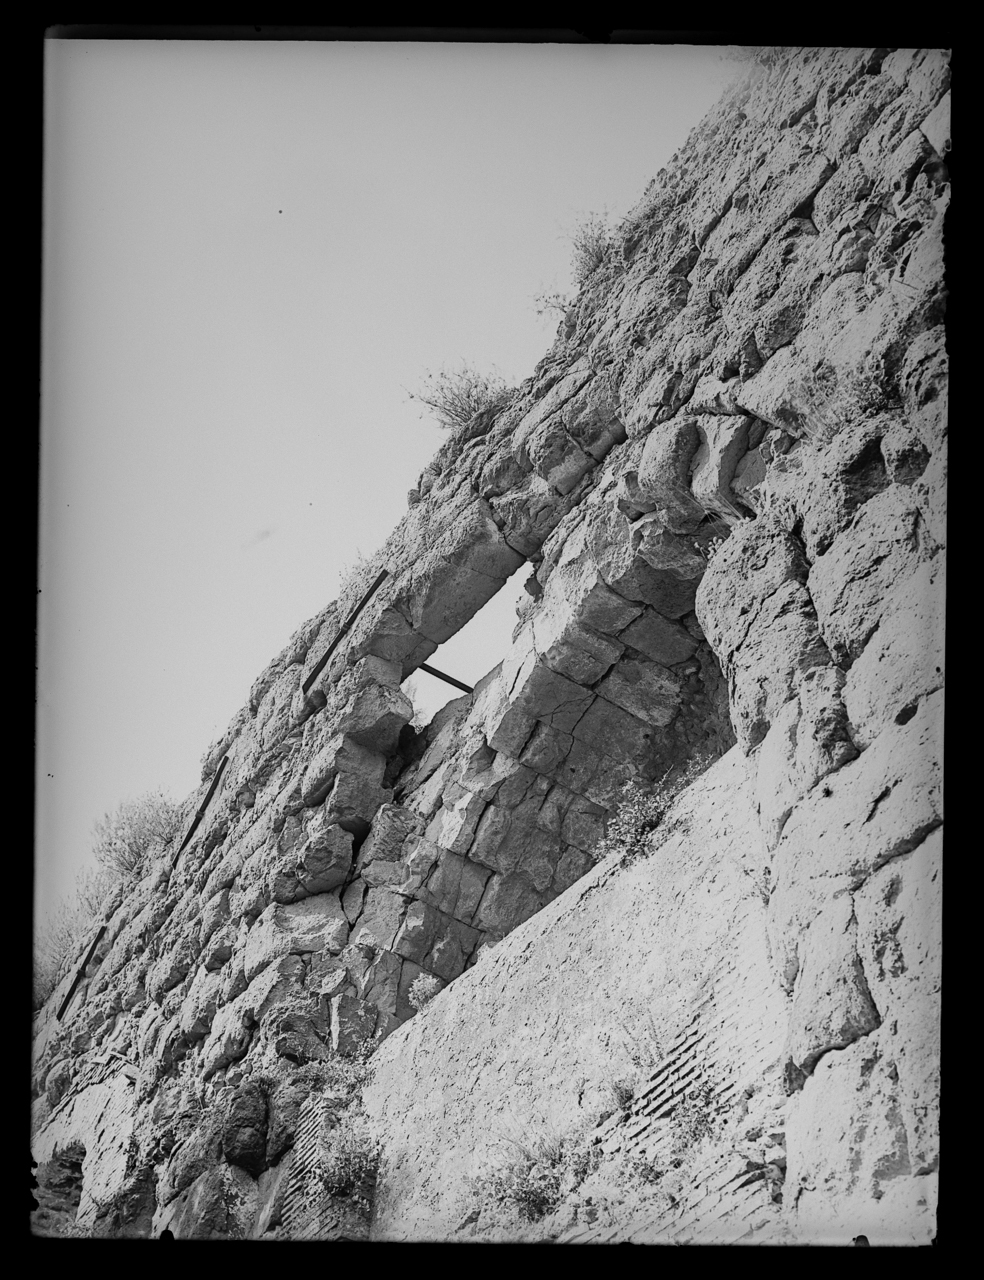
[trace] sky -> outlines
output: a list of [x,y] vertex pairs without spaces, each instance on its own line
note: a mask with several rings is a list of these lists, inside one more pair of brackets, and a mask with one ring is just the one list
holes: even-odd
[[[406,494],[445,436],[410,395],[431,374],[466,363],[515,385],[529,375],[552,343],[558,316],[536,314],[539,294],[572,292],[570,236],[589,214],[625,214],[738,72],[722,49],[670,46],[50,40],[46,42],[35,907],[41,921],[90,862],[94,823],[125,801],[158,789],[181,801],[199,785],[201,756],[245,702],[254,679],[300,625],[336,597],[341,575],[380,546],[406,510]],[[431,663],[472,684],[501,659],[513,627],[523,568],[471,625],[438,650]],[[416,693],[429,715],[457,692],[418,673]]]

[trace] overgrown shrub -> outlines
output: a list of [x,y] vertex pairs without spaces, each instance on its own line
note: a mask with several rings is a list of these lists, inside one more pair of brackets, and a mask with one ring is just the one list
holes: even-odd
[[326,1134],[322,1165],[325,1191],[332,1196],[349,1199],[366,1215],[370,1214],[380,1160],[380,1147],[372,1132],[359,1101],[352,1103],[339,1117],[337,1124]]
[[153,792],[134,800],[125,802],[95,825],[95,841],[93,853],[98,863],[123,878],[138,879],[147,868],[152,855],[162,852],[177,833],[182,822],[183,809],[161,792]]
[[480,1199],[498,1208],[516,1211],[529,1222],[536,1222],[555,1211],[597,1167],[599,1160],[598,1149],[586,1146],[584,1135],[575,1133],[561,1138],[547,1135],[532,1144],[508,1140],[518,1150],[518,1157],[473,1181],[473,1189]]
[[714,1113],[713,1087],[707,1082],[690,1089],[683,1100],[672,1113],[671,1122],[674,1135],[673,1152],[678,1158],[698,1146],[706,1139],[715,1135],[717,1128]]
[[637,781],[627,783],[622,787],[619,806],[609,822],[606,833],[593,852],[596,861],[608,858],[637,858],[644,853],[650,836],[659,826],[676,797],[710,766],[711,759],[704,756],[694,757],[683,769],[669,770],[650,787]]
[[440,979],[431,974],[420,974],[411,985],[408,994],[409,1003],[419,1011],[442,990],[443,984]]
[[593,214],[588,215],[572,235],[572,271],[575,282],[580,286],[584,284],[592,273],[606,261],[612,244],[612,239],[606,216]]
[[424,382],[416,393],[408,393],[411,400],[417,401],[431,410],[441,427],[448,430],[458,430],[467,426],[480,411],[504,407],[514,393],[497,374],[484,374],[463,363],[459,368],[426,375]]

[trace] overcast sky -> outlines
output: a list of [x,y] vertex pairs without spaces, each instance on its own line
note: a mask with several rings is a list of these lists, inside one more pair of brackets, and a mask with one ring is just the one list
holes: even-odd
[[[90,853],[93,823],[121,802],[160,787],[181,800],[199,784],[201,755],[244,703],[254,678],[301,624],[334,598],[344,569],[377,549],[406,509],[406,493],[445,437],[407,396],[427,374],[464,361],[517,383],[529,375],[552,341],[557,316],[537,317],[536,294],[571,290],[569,235],[587,213],[624,214],[737,72],[718,48],[643,46],[48,41],[46,48],[42,442],[36,901],[44,912],[65,892]],[[477,626],[486,643],[464,634],[440,648],[433,662],[472,684],[499,660],[511,630],[521,569]],[[445,685],[417,676],[431,711],[456,694]]]

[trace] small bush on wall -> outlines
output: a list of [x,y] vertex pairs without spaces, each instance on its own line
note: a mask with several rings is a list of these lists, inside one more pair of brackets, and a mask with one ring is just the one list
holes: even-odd
[[636,782],[627,783],[622,789],[619,807],[609,821],[606,833],[593,852],[596,861],[608,858],[628,858],[633,860],[644,853],[650,837],[659,826],[676,797],[710,766],[713,758],[702,755],[694,758],[679,770],[669,770],[652,787]]
[[162,851],[178,832],[182,817],[182,807],[172,802],[162,792],[154,792],[120,805],[114,813],[106,815],[95,827],[94,855],[98,864],[122,877],[136,879],[141,876],[153,854]]
[[430,408],[440,427],[449,430],[458,430],[467,426],[480,411],[504,407],[514,393],[497,374],[484,374],[463,363],[459,368],[426,375],[421,387],[416,393],[408,393],[410,398]]

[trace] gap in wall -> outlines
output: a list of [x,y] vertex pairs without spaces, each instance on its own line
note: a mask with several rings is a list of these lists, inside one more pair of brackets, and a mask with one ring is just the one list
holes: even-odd
[[[529,576],[529,565],[523,564],[510,578],[492,599],[457,633],[441,645],[428,660],[428,664],[473,687],[506,656],[512,642],[512,634],[518,622],[517,603],[529,599],[523,585]],[[423,725],[429,723],[440,709],[449,702],[466,695],[462,691],[425,672],[417,670],[403,684],[402,689],[411,699]]]

